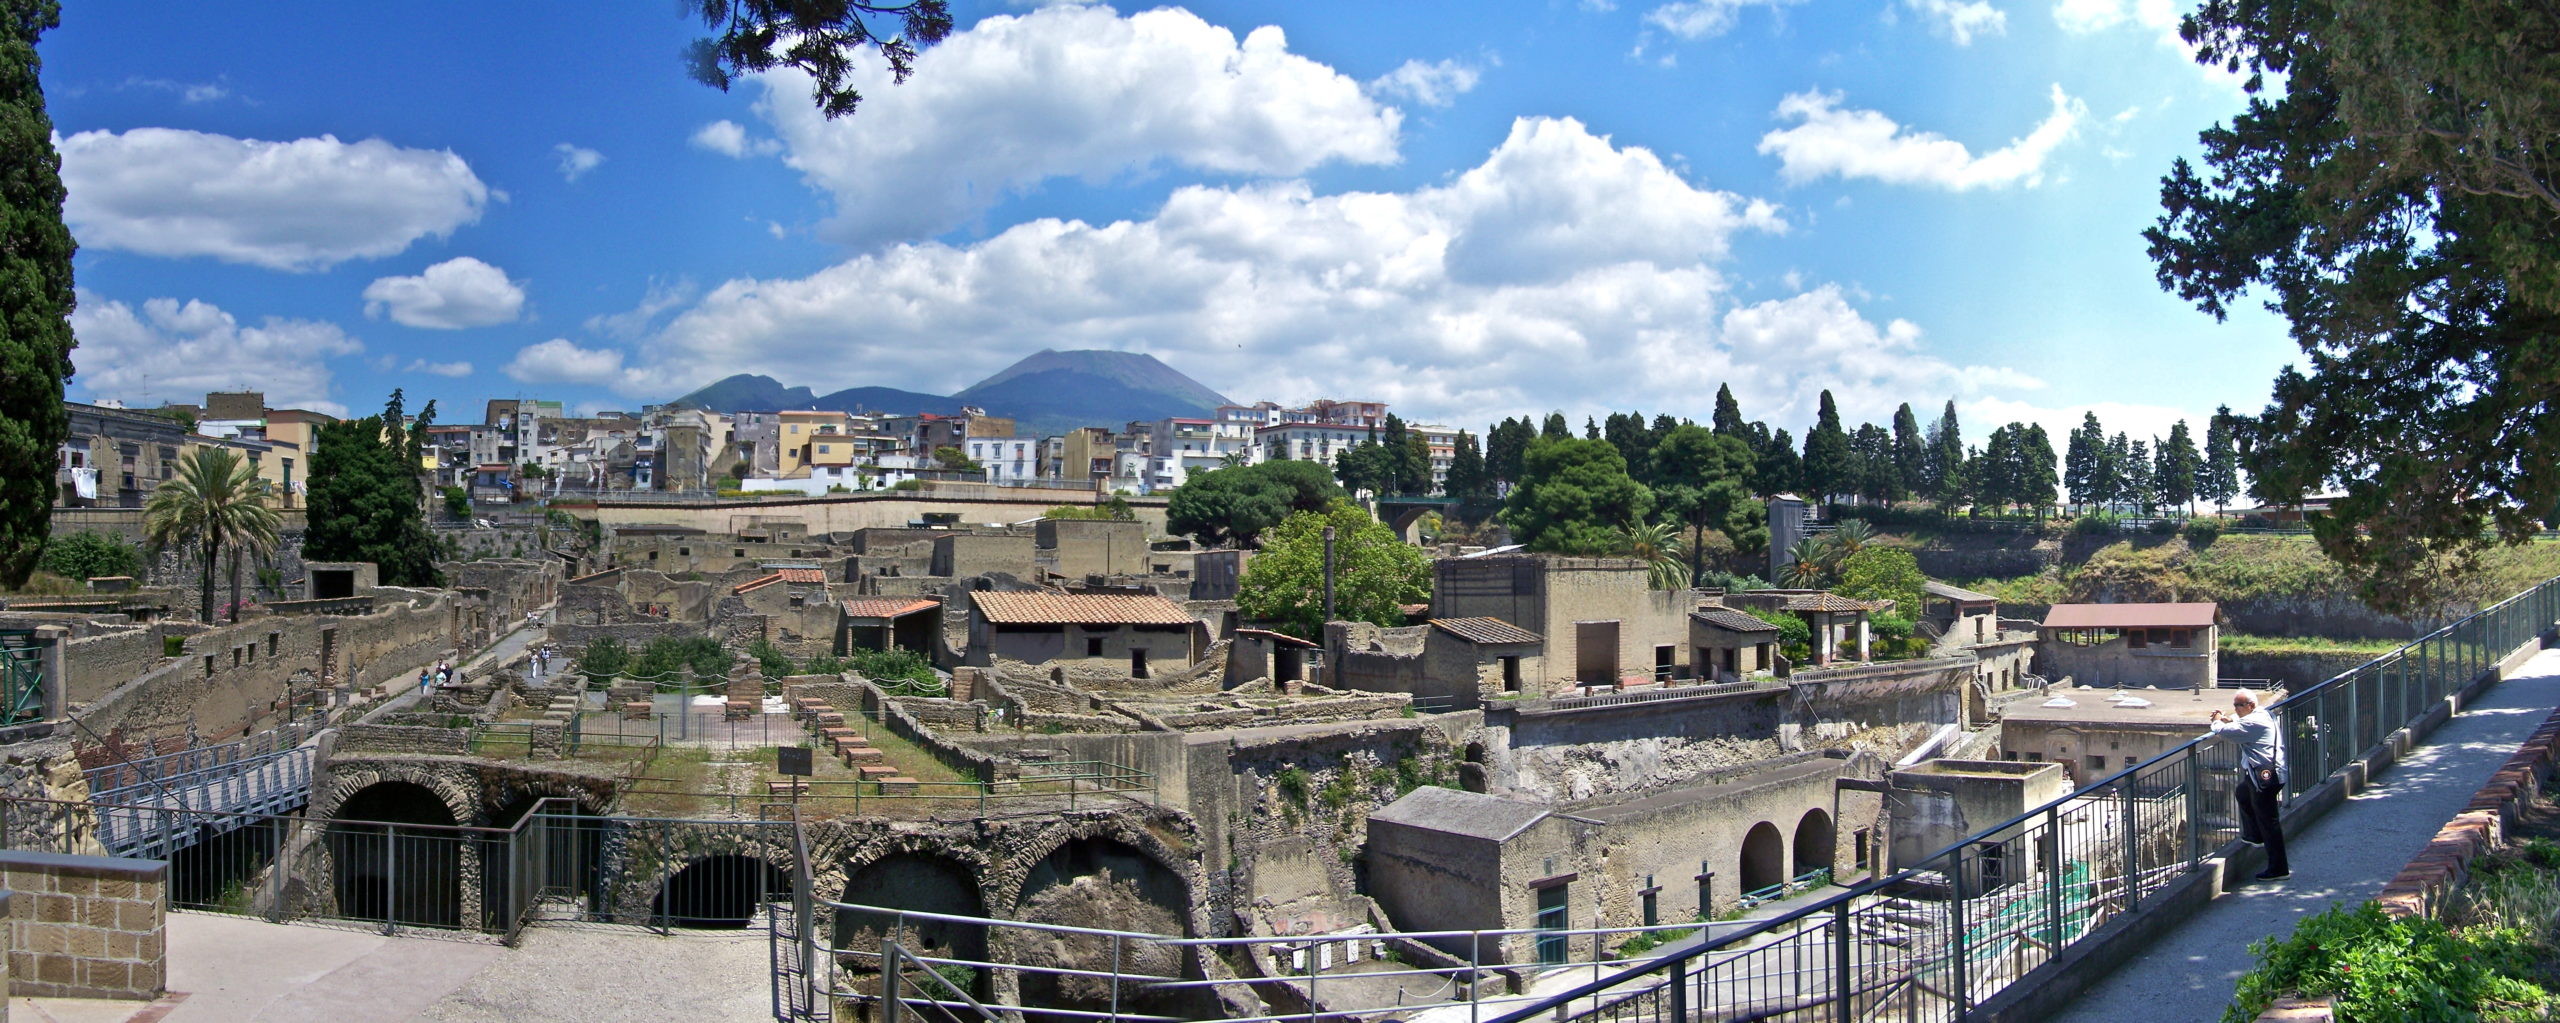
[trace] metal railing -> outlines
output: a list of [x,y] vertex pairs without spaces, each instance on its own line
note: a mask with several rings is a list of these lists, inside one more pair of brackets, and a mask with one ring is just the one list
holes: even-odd
[[41,716],[44,709],[42,661],[42,648],[36,643],[34,630],[0,630],[0,724],[12,723]]
[[[1688,941],[1708,925],[1697,922],[1606,928],[1539,928],[1382,932],[1364,924],[1329,933],[1211,938],[956,915],[817,899],[775,935],[777,967],[793,956],[808,969],[796,979],[838,999],[870,1006],[868,1019],[938,1021],[1040,1019],[1244,1023],[1248,1021],[1410,1018],[1479,1022],[1537,1000],[1531,989],[1644,963],[1642,949]],[[1003,959],[989,950],[1043,948],[1042,963]],[[1231,1015],[1219,990],[1270,1009]],[[826,1017],[788,1014],[778,985],[776,1018],[787,1021]],[[1541,961],[1541,955],[1561,947],[1577,961]],[[802,951],[779,948],[787,939],[800,939]],[[1211,960],[1224,968],[1209,977]]]
[[[2237,751],[2231,744],[2195,740],[1956,843],[1909,867],[1774,919],[1546,997],[1502,1015],[1495,1023],[1545,1019],[1685,1021],[1696,1018],[1954,1021],[2106,922],[2144,910],[2146,900],[2237,839]],[[2560,580],[2555,578],[2284,700],[2271,710],[2287,740],[2287,801],[2309,792],[2402,727],[2414,724],[2560,620]]]
[[[797,856],[785,823],[587,815],[570,799],[531,800],[513,822],[479,826],[396,820],[339,820],[280,813],[239,813],[142,804],[111,805],[11,797],[0,799],[0,826],[22,846],[46,851],[91,852],[108,819],[129,818],[135,831],[157,836],[149,853],[169,861],[168,896],[171,907],[258,916],[277,922],[311,919],[361,923],[391,932],[419,928],[491,935],[512,943],[530,921],[554,920],[641,927],[661,932],[682,928],[746,928],[771,901],[788,893]],[[439,806],[421,816],[450,816]]]

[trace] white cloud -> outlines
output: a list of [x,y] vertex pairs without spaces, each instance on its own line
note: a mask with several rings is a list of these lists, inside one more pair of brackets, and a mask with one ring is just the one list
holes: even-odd
[[119,92],[142,89],[167,92],[176,95],[187,105],[218,101],[233,95],[226,81],[190,83],[166,79],[131,76],[114,88]]
[[1423,106],[1444,107],[1451,105],[1457,97],[1473,89],[1480,79],[1480,69],[1454,60],[1425,63],[1417,59],[1407,61],[1389,73],[1371,81],[1368,86],[1373,95],[1400,96]]
[[2175,53],[2180,60],[2194,66],[2207,80],[2236,91],[2247,79],[2247,72],[2234,73],[2221,66],[2194,65],[2195,49],[2180,36],[2181,17],[2195,5],[2179,0],[2056,0],[2052,14],[2058,26],[2068,34],[2085,36],[2127,27],[2149,35],[2157,44]]
[[363,292],[367,317],[378,317],[387,312],[392,320],[406,326],[434,329],[458,329],[514,322],[521,316],[526,297],[521,285],[498,268],[471,257],[459,257],[429,266],[419,276],[393,276],[376,279]]
[[332,377],[327,358],[361,353],[362,343],[328,322],[267,317],[256,326],[243,326],[229,313],[203,300],[149,299],[139,309],[83,290],[70,321],[78,342],[76,386],[90,395],[138,404],[170,400],[195,401],[210,390],[260,390],[278,407],[298,407],[342,415],[345,407],[329,399]]
[[1387,163],[1395,161],[1401,112],[1374,102],[1357,81],[1290,51],[1280,28],[1263,26],[1242,38],[1183,9],[1158,9],[1124,17],[1102,7],[1060,6],[1016,16],[991,16],[920,55],[913,79],[893,86],[875,62],[854,75],[865,101],[861,116],[828,121],[807,100],[807,78],[784,69],[761,76],[765,91],[758,108],[785,145],[787,163],[835,199],[836,215],[825,234],[856,245],[930,236],[959,224],[1004,198],[1064,175],[1099,181],[1169,165],[1210,173],[1261,176],[1294,175],[1328,162]]
[[602,386],[627,391],[631,382],[621,351],[610,349],[585,349],[566,339],[555,338],[521,349],[503,370],[510,378],[527,383]]
[[563,142],[554,147],[559,170],[566,181],[573,183],[605,161],[605,157],[598,151]]
[[1917,13],[1936,31],[1947,36],[1959,46],[1969,46],[1976,36],[2005,35],[2006,14],[1983,0],[1905,0],[1905,5]]
[[1687,179],[1648,150],[1611,144],[1570,120],[1522,119],[1477,168],[1412,192],[1319,194],[1301,181],[1180,188],[1149,218],[1100,225],[1050,219],[1022,223],[977,243],[894,245],[800,278],[728,280],[652,334],[630,346],[586,348],[562,339],[526,351],[521,378],[593,381],[630,397],[661,399],[732,373],[762,373],[822,391],[865,383],[948,392],[1043,347],[1142,349],[1235,398],[1296,401],[1353,391],[1395,403],[1410,418],[1476,428],[1507,414],[1637,408],[1703,417],[1717,384],[1731,382],[1750,413],[1801,432],[1821,388],[1834,388],[1849,415],[1882,419],[1898,401],[2021,391],[2035,382],[2008,371],[1959,366],[1933,355],[1917,325],[1865,317],[1854,292],[1831,286],[1768,301],[1738,302],[1720,268],[1739,234],[1784,230],[1776,208]]
[[585,330],[615,338],[628,339],[640,336],[665,312],[692,301],[701,294],[698,286],[690,277],[679,277],[672,281],[650,280],[640,304],[622,313],[593,315],[584,322]]
[[771,154],[780,150],[780,143],[770,138],[750,138],[745,127],[734,121],[722,119],[705,124],[690,137],[689,144],[696,148],[735,158]]
[[1656,7],[1643,16],[1644,23],[1680,38],[1691,41],[1722,35],[1733,27],[1742,9],[1755,6],[1780,7],[1799,3],[1803,0],[1676,0]]
[[473,371],[473,364],[467,361],[445,362],[433,362],[423,359],[413,359],[407,367],[406,372],[428,374],[453,378],[468,377]]
[[2086,105],[2053,85],[2051,91],[2052,110],[2043,122],[2005,147],[1976,156],[1962,143],[1931,132],[1910,130],[1877,111],[1841,109],[1841,95],[1807,91],[1785,97],[1777,107],[1776,116],[1797,120],[1797,125],[1768,133],[1760,141],[1758,152],[1779,156],[1785,178],[1798,183],[1829,175],[1851,178],[1870,178],[1888,183],[1923,185],[1957,191],[2018,185],[2033,187],[2042,182],[2045,162],[2056,147],[2076,134],[2079,122],[2087,116]]
[[405,149],[377,139],[345,144],[330,136],[275,142],[164,128],[138,128],[127,132],[87,131],[57,141],[67,193],[65,217],[83,246],[167,257],[201,256],[282,270],[321,270],[350,259],[391,256],[426,236],[442,237],[478,219],[491,194],[461,158],[448,151]]

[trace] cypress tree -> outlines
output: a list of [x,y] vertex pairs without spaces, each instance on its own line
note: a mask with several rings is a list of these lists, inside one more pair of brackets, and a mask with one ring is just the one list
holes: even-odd
[[31,574],[49,532],[49,513],[57,495],[56,472],[59,450],[69,431],[62,386],[71,373],[74,243],[61,217],[65,194],[39,77],[38,36],[59,24],[56,0],[0,0],[0,583],[16,588]]

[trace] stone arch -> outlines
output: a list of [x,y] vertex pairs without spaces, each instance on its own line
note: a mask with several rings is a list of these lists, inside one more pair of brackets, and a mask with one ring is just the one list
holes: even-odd
[[[514,909],[508,902],[520,844],[531,853],[541,875],[534,881],[548,898],[573,898],[587,913],[599,909],[602,850],[609,823],[604,820],[590,793],[568,786],[547,785],[492,781],[486,789],[480,825],[491,830],[475,833],[474,849],[483,891],[492,894],[484,900],[483,928],[503,931],[509,922],[504,915]],[[538,807],[545,812],[539,820],[528,820],[528,815]]]
[[1816,807],[1808,810],[1796,825],[1792,846],[1793,852],[1793,872],[1797,875],[1833,866],[1836,856],[1836,828],[1831,816],[1824,808]]
[[765,903],[789,891],[791,881],[785,870],[758,856],[727,853],[694,858],[668,876],[660,885],[651,907],[652,920],[661,926],[695,929],[734,929],[748,927]]
[[1785,840],[1778,828],[1768,821],[1759,821],[1748,830],[1741,847],[1739,878],[1741,891],[1748,893],[1783,883],[1787,878]]
[[[1090,831],[1065,835],[1023,873],[1008,918],[1022,921],[1194,936],[1192,881],[1146,832]],[[1115,946],[1107,938],[1051,935],[1035,943],[1009,931],[997,937],[1000,957],[1023,957],[1047,965],[1108,972],[1114,967]],[[1105,1012],[1110,1006],[1110,984],[1100,979],[1024,973],[1018,981],[1021,1006]],[[1201,975],[1194,957],[1179,947],[1121,945],[1116,966],[1126,973],[1196,979]],[[1122,1010],[1180,1018],[1202,1018],[1214,1014],[1196,990],[1149,992],[1133,1003],[1124,984],[1121,1002]],[[1025,1012],[1026,1019],[1048,1018],[1038,1012]]]
[[[848,870],[839,901],[849,904],[959,916],[988,917],[987,906],[978,882],[978,872],[959,859],[934,851],[911,849],[887,853]],[[903,946],[914,953],[988,962],[989,936],[984,926],[938,921],[903,920],[839,908],[834,913],[834,948],[876,952],[892,929],[903,932]]]
[[[597,913],[627,922],[658,923],[664,898],[677,875],[706,860],[724,857],[769,865],[783,879],[775,891],[788,891],[794,858],[787,839],[777,839],[770,829],[744,829],[682,821],[624,818],[598,822],[603,849],[594,906]],[[713,874],[697,874],[697,883],[708,883]],[[732,868],[746,873],[750,881],[757,879],[743,868]]]
[[463,870],[465,833],[453,830],[457,821],[444,794],[413,780],[377,780],[335,799],[326,836],[332,893],[337,914],[345,918],[410,926],[460,927],[468,916]]
[[327,784],[316,793],[311,809],[313,816],[334,820],[364,820],[361,816],[345,812],[347,802],[375,785],[387,782],[404,782],[429,791],[444,805],[448,824],[478,820],[480,799],[476,780],[461,776],[470,766],[459,762],[442,764],[386,760],[378,761],[343,762],[330,766]]

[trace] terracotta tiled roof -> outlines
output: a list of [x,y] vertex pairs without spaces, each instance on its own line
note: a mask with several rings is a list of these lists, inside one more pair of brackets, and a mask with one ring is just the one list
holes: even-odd
[[891,619],[939,607],[940,601],[928,598],[869,598],[843,602],[843,615],[852,618],[868,618]]
[[1539,635],[1495,617],[1463,617],[1430,620],[1431,625],[1458,637],[1481,645],[1504,645],[1536,643],[1542,641]]
[[1692,617],[1704,623],[1735,632],[1777,632],[1778,627],[1741,611],[1722,607],[1708,607],[1692,612]]
[[1856,600],[1829,593],[1788,595],[1784,609],[1793,612],[1823,612],[1838,613],[1871,612],[1879,609],[1880,604]]
[[818,568],[781,568],[777,573],[785,583],[822,584],[826,582],[824,571]]
[[733,586],[733,595],[741,595],[781,582],[783,578],[781,573],[777,572]]
[[1195,620],[1176,603],[1162,596],[1151,594],[1071,594],[1044,592],[972,592],[972,598],[979,614],[991,623],[1010,624],[1145,625],[1189,625]]

